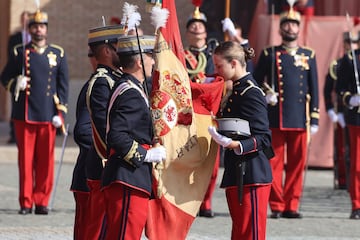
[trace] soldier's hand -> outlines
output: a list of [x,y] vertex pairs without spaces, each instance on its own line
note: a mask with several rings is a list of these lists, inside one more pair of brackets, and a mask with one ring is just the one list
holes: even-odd
[[313,135],[317,133],[319,128],[318,125],[312,124],[310,127],[310,134]]
[[17,75],[16,82],[16,87],[21,91],[25,90],[27,85],[27,83],[30,79],[29,77],[21,75],[19,75],[18,77]]
[[277,95],[279,95],[272,92],[268,91],[266,94],[265,99],[266,97],[266,102],[271,105],[274,106],[278,103]]
[[208,131],[215,142],[224,147],[225,147],[229,146],[232,142],[232,139],[218,133],[215,127],[213,126],[209,126],[208,129]]
[[61,127],[63,123],[62,119],[59,115],[55,115],[54,117],[53,115],[52,121],[52,125],[56,128],[57,128]]
[[349,101],[350,106],[355,107],[356,107],[360,105],[360,95],[356,95],[358,94],[351,96],[350,100]]
[[332,122],[334,123],[338,121],[338,116],[335,112],[334,109],[329,109],[327,112],[328,115]]
[[226,18],[220,22],[222,22],[222,28],[223,32],[229,31],[227,32],[231,35],[229,36],[235,36],[236,34],[236,30],[234,24],[230,18]]
[[149,150],[148,150],[144,160],[144,162],[161,162],[166,159],[166,150],[164,146],[160,145],[157,147],[150,148]]

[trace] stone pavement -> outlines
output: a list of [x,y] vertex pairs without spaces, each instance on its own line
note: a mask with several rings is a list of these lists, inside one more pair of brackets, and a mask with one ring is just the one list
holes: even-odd
[[[16,214],[19,208],[17,199],[18,193],[18,177],[16,157],[17,151],[15,145],[6,145],[8,129],[8,124],[0,122],[0,227],[0,240],[7,240],[46,240],[63,240],[72,239],[72,230],[74,214],[74,203],[72,195],[69,189],[74,164],[78,151],[71,135],[69,136],[60,175],[59,184],[56,193],[53,209],[48,216],[30,215],[23,216]],[[306,175],[306,181],[301,209],[304,219],[268,219],[267,232],[267,240],[351,240],[360,239],[360,221],[349,219],[351,207],[347,190],[333,190],[333,172],[329,170],[309,170]],[[213,208],[216,213],[216,217],[212,219],[196,218],[186,240],[223,240],[230,239],[231,222],[223,190],[217,187],[213,200]],[[55,172],[57,172],[63,138],[60,135],[57,139],[56,158],[57,162]],[[218,185],[221,178],[223,170],[221,167],[219,174]]]

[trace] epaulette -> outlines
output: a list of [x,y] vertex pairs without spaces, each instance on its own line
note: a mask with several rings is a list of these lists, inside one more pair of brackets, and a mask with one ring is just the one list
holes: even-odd
[[63,57],[64,55],[64,50],[61,46],[54,44],[50,44],[50,46],[59,50],[60,52],[60,56]]
[[310,53],[310,56],[312,59],[315,55],[315,53],[314,49],[307,47],[301,47],[304,49],[310,51],[311,55]]
[[14,55],[17,56],[18,54],[18,48],[22,47],[21,48],[24,46],[22,44],[18,44],[14,46],[13,51]]
[[245,88],[240,94],[241,96],[245,94],[249,89],[254,88],[259,90],[264,97],[266,95],[262,89],[254,84],[251,80],[247,80],[246,82],[248,85],[249,86]]
[[266,47],[265,47],[263,51],[265,56],[268,56],[271,49],[272,52],[273,50],[274,52],[275,46],[268,46]]
[[352,52],[351,50],[350,50],[346,52],[347,57],[351,60],[353,59]]
[[333,60],[330,64],[329,71],[329,73],[332,79],[337,80],[337,77],[336,70],[338,62],[337,60]]

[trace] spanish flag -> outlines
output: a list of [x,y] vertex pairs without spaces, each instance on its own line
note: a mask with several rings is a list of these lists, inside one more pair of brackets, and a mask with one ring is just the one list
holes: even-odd
[[153,76],[153,87],[151,95],[151,104],[155,133],[167,150],[167,160],[162,164],[155,164],[153,173],[154,181],[153,189],[157,196],[150,200],[148,218],[145,231],[147,238],[156,240],[185,239],[188,232],[198,212],[207,189],[214,166],[219,145],[212,141],[207,129],[210,125],[214,124],[211,114],[216,114],[219,108],[224,86],[222,79],[208,84],[195,84],[190,81],[186,70],[183,51],[176,13],[175,0],[163,0],[162,7],[168,9],[170,14],[165,28],[161,29],[157,36],[157,40],[154,51],[155,55],[155,66]]

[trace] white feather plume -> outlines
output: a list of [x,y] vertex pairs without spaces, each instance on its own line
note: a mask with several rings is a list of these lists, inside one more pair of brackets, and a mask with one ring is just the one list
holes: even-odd
[[287,1],[291,8],[292,8],[297,0],[287,0]]
[[37,9],[40,9],[40,0],[35,0],[35,4]]
[[134,12],[130,17],[128,20],[128,25],[127,23],[128,30],[136,29],[135,28],[136,25],[138,27],[140,25],[141,17],[140,13],[138,12]]
[[151,9],[151,15],[150,20],[151,18],[151,23],[155,28],[156,32],[160,27],[164,27],[166,24],[169,14],[169,13],[168,9],[156,6]]
[[141,17],[140,13],[137,11],[138,7],[138,6],[125,2],[123,8],[123,16],[121,22],[122,25],[126,26],[128,30],[134,29],[135,27],[140,25]]

